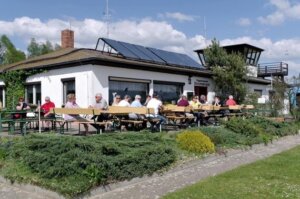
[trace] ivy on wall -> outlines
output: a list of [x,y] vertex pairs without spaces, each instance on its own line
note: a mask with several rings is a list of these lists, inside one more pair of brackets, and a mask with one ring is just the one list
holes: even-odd
[[18,101],[19,97],[24,97],[25,93],[25,87],[26,79],[30,76],[43,72],[45,70],[39,69],[33,69],[28,71],[22,70],[14,70],[2,72],[0,75],[0,79],[5,83],[6,96],[5,94],[6,100],[6,107],[10,109],[15,109],[15,107]]

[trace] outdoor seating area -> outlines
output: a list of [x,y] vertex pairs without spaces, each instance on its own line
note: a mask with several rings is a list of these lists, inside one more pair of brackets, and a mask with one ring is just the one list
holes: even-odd
[[[196,120],[195,113],[199,113],[203,116],[202,119],[205,120],[205,125],[217,125],[220,119],[228,120],[232,117],[248,116],[254,113],[255,109],[253,105],[243,105],[227,106],[223,107],[211,105],[199,105],[198,108],[184,107],[173,105],[167,105],[159,112],[167,120],[156,129],[154,127],[160,120],[152,115],[154,115],[154,109],[145,107],[129,107],[109,106],[107,110],[103,110],[95,108],[51,108],[50,113],[56,116],[54,117],[44,117],[40,112],[29,110],[0,110],[0,132],[6,131],[10,134],[14,134],[15,132],[19,132],[23,135],[26,135],[28,131],[35,132],[44,130],[44,122],[51,122],[51,130],[62,134],[69,130],[71,126],[76,127],[80,135],[81,125],[91,125],[96,129],[96,133],[100,135],[104,131],[121,131],[132,130],[139,131],[145,129],[147,129],[152,132],[156,130],[161,132],[163,129],[168,130],[167,126],[172,128],[170,129],[180,129],[190,127],[199,127],[204,124]],[[75,115],[80,116],[73,120],[65,120],[63,116],[67,114],[73,116]],[[97,121],[96,117],[100,115],[106,115],[106,119],[102,121]],[[131,114],[138,115],[134,118],[127,117]],[[15,115],[21,115],[17,119]]]

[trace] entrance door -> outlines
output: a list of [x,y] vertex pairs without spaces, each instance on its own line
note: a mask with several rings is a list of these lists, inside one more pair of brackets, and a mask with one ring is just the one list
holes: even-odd
[[205,95],[207,98],[207,87],[195,86],[194,87],[194,91],[195,95],[199,97],[199,99],[201,95]]

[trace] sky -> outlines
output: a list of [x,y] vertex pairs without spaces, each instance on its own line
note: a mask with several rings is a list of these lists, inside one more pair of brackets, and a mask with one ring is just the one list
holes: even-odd
[[[60,33],[62,29],[70,28],[75,31],[75,48],[95,48],[98,37],[104,37],[136,44],[187,54],[197,60],[197,55],[192,51],[207,47],[213,38],[217,39],[221,45],[228,45],[246,43],[259,47],[265,50],[261,55],[260,62],[263,63],[284,61],[289,64],[289,76],[298,75],[300,71],[300,0],[181,0],[53,0],[49,1],[33,0],[9,0],[1,4],[0,21],[0,35],[6,34],[18,49],[25,51],[31,39],[34,38],[39,42],[51,41],[49,42],[60,44]],[[108,2],[108,20],[105,14],[107,2]],[[110,24],[107,32],[107,20]]]

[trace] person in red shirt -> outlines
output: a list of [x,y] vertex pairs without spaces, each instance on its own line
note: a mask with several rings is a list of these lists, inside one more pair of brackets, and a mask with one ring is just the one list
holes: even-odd
[[186,96],[184,95],[182,95],[180,100],[178,101],[177,106],[186,106],[184,107],[189,106],[189,103]]
[[[46,96],[45,99],[45,103],[41,106],[41,110],[43,114],[44,118],[53,118],[56,116],[52,113],[50,113],[50,109],[53,108],[55,108],[55,104],[54,103],[50,101],[50,97]],[[44,131],[49,131],[50,129],[50,121],[45,121],[45,126]]]
[[228,106],[232,106],[237,105],[236,101],[234,100],[232,95],[229,95],[228,100],[226,102],[227,107]]

